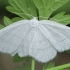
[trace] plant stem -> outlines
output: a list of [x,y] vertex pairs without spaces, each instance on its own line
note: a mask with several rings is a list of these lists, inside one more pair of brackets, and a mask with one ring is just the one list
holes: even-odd
[[34,70],[35,68],[35,61],[36,60],[32,59],[31,70]]
[[66,64],[59,66],[47,69],[44,70],[55,70],[64,69],[70,67],[70,63]]

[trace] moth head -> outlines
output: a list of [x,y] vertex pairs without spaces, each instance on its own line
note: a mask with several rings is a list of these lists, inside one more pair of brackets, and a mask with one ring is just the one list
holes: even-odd
[[31,27],[36,28],[34,27],[38,27],[39,22],[35,16],[31,21],[30,19],[30,23],[29,21]]

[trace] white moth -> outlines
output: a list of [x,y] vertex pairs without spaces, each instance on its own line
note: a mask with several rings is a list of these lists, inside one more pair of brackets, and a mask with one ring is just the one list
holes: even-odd
[[0,52],[1,52],[9,54],[13,56],[14,56],[17,52],[20,57],[30,56],[34,58],[36,58],[34,59],[40,62],[45,63],[51,60],[56,56],[57,52],[62,52],[66,50],[70,49],[70,28],[59,23],[49,20],[43,20],[39,21],[35,18],[34,18],[30,20],[21,20],[10,25],[0,30]]

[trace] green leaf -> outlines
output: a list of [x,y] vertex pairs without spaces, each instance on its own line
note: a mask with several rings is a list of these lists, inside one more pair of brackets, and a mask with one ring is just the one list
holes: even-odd
[[14,22],[18,21],[23,20],[23,18],[17,17],[16,17],[11,20]]
[[63,69],[58,69],[61,70],[65,70]]
[[26,64],[24,64],[24,66],[23,70],[31,70],[30,66],[29,66]]
[[52,13],[63,5],[67,3],[69,0],[44,0],[44,3],[46,11],[46,16],[49,18]]
[[58,22],[62,24],[66,25],[70,23],[70,15],[65,15],[64,16],[65,12],[60,12],[62,13],[59,13],[53,17],[49,19],[57,22]]
[[28,56],[24,58],[26,59],[27,63],[31,58]]
[[4,26],[0,24],[0,29],[4,28]]
[[[26,14],[30,14],[30,11],[29,11],[25,0],[20,0],[16,1],[18,0],[13,0],[15,4],[19,7],[19,11],[20,10]],[[24,3],[24,4],[23,5],[23,3]],[[30,16],[29,15],[29,17],[30,17]]]
[[47,64],[44,64],[43,69],[43,70],[47,69]]
[[[8,11],[12,12],[13,13],[23,18],[25,18],[25,19],[31,19],[34,16],[34,17],[37,17],[37,15],[39,15],[39,19],[41,20],[41,19],[48,19],[50,16],[55,10],[57,10],[57,9],[69,1],[69,0],[9,0],[10,5],[11,4],[11,6],[6,7]],[[37,12],[37,11],[39,11]],[[38,10],[37,9],[38,9]],[[69,20],[68,20],[69,21]]]
[[51,68],[55,66],[54,62],[52,62],[48,64],[47,68]]
[[16,63],[24,60],[24,58],[23,57],[19,57],[17,53],[14,57],[13,55],[13,62]]
[[[43,5],[43,0],[33,0],[37,8],[39,9],[43,8],[44,4]],[[47,1],[46,0],[46,2],[47,2]]]
[[66,51],[70,54],[70,50]]
[[13,70],[25,70],[22,68],[16,68]]
[[6,26],[7,26],[13,23],[8,17],[4,16],[4,22]]
[[12,7],[13,7],[17,10],[20,11],[20,9],[16,4],[14,1],[15,0],[8,0],[8,1]]
[[46,63],[43,67],[43,70],[54,67],[55,66],[54,62],[51,62],[47,65]]
[[58,19],[58,22],[60,18],[64,16],[65,12],[61,12],[57,14],[52,18],[50,19]]
[[23,18],[28,19],[30,18],[26,15],[24,14],[26,13],[19,11],[21,10],[16,10],[15,8],[11,6],[7,6],[6,9],[11,12]]
[[70,67],[70,63],[69,63],[67,64],[66,64],[58,66],[52,68],[44,69],[47,70],[63,70]]
[[32,16],[37,17],[37,13],[36,8],[34,4],[33,0],[26,0],[27,5],[30,12]]
[[70,0],[33,0],[35,4],[39,11],[39,18],[42,19],[48,19],[52,13],[60,7],[68,2]]
[[[27,19],[31,18],[30,19],[33,17],[31,15],[30,17],[31,13],[29,7],[27,5],[26,0],[9,0],[9,2],[11,5],[11,7],[7,7],[7,10],[18,15],[23,18],[29,17]],[[33,7],[31,8],[33,8],[35,7],[31,4],[29,5]],[[32,10],[34,10],[35,13],[35,9]],[[30,2],[29,1],[29,3],[30,3]]]
[[[42,0],[33,0],[38,10],[39,14],[39,18],[40,20],[43,19],[47,19],[46,13],[46,10],[44,6],[44,1]],[[46,18],[42,18],[45,17],[46,17]],[[47,3],[47,0],[46,1]]]

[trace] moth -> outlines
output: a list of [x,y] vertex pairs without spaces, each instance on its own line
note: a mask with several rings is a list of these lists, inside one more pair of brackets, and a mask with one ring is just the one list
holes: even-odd
[[35,58],[35,60],[39,61],[40,62],[45,63],[53,59],[57,54],[57,52],[62,52],[70,49],[70,28],[66,26],[61,24],[54,21],[48,20],[39,20],[41,21],[37,20],[34,16],[34,18],[30,20],[21,20],[14,23],[0,30],[0,52],[6,53],[12,55],[10,56],[14,56],[17,52],[20,57],[24,57],[29,56]]

